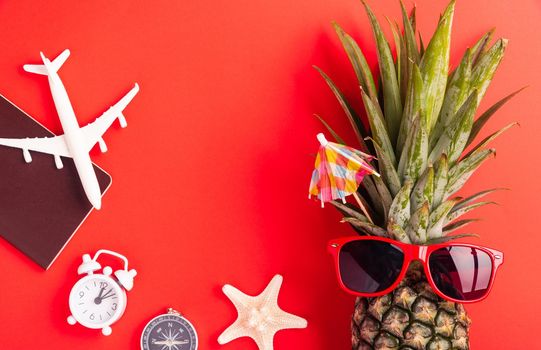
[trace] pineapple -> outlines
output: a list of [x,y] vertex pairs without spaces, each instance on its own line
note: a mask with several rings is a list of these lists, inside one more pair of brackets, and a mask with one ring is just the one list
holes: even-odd
[[[336,201],[332,202],[344,216],[343,221],[349,223],[361,234],[388,237],[407,243],[427,245],[464,237],[472,234],[449,234],[475,220],[458,218],[464,213],[493,202],[477,200],[498,189],[488,189],[464,198],[454,196],[481,164],[496,152],[487,144],[516,123],[508,125],[477,143],[473,143],[479,132],[494,113],[520,90],[505,97],[475,119],[476,111],[504,54],[508,40],[500,39],[490,46],[493,33],[492,29],[466,51],[455,70],[449,71],[450,37],[455,4],[453,0],[441,15],[435,32],[425,49],[420,33],[417,41],[415,9],[408,15],[402,2],[402,31],[395,22],[391,24],[396,52],[395,58],[376,18],[369,6],[363,2],[373,31],[377,47],[379,74],[379,90],[360,47],[337,23],[333,24],[356,74],[369,126],[365,128],[364,124],[339,89],[323,71],[316,67],[338,100],[350,122],[362,151],[377,154],[375,165],[382,178],[366,176],[357,193],[372,218],[373,222],[356,206]],[[352,340],[354,349],[469,349],[468,333],[470,321],[462,305],[442,300],[431,289],[419,264],[412,264],[405,278],[396,290],[385,296],[373,298],[358,298],[352,320]],[[345,143],[321,117],[320,119],[338,143]]]

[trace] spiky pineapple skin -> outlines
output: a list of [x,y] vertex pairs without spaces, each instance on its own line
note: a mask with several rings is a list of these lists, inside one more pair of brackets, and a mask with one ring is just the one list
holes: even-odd
[[380,297],[366,298],[357,298],[351,324],[352,334],[352,350],[470,350],[468,334],[471,322],[462,304],[445,301],[435,294],[428,283],[419,263],[415,262],[410,267],[405,278],[395,290],[390,293]]

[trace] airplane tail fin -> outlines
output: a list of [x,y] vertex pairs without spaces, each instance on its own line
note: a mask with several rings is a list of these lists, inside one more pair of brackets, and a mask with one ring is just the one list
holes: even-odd
[[41,56],[45,64],[40,65],[32,64],[27,64],[23,66],[24,70],[31,73],[43,75],[48,75],[50,70],[57,72],[67,59],[69,57],[70,53],[69,49],[66,49],[50,63],[47,63],[48,59],[41,52]]

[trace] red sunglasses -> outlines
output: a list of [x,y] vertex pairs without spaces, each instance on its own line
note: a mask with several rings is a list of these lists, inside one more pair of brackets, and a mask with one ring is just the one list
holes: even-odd
[[503,262],[503,253],[496,250],[471,244],[457,243],[446,243],[427,246],[407,244],[386,238],[369,236],[339,238],[329,242],[328,251],[334,258],[339,283],[344,290],[357,296],[368,297],[382,296],[396,288],[405,275],[409,265],[414,260],[420,260],[423,264],[426,277],[433,290],[441,297],[454,302],[465,303],[477,302],[485,298],[491,290],[497,269]]

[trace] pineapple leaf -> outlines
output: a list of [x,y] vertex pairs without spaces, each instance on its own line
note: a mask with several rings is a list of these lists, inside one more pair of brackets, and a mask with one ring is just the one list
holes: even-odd
[[410,66],[411,71],[410,73],[411,79],[408,88],[405,105],[396,147],[397,154],[401,154],[403,150],[404,144],[410,132],[410,129],[416,115],[420,115],[421,111],[423,91],[423,80],[419,68],[415,63]]
[[449,80],[440,114],[435,126],[431,134],[431,146],[433,147],[440,138],[442,134],[452,121],[452,117],[455,116],[457,111],[464,103],[468,97],[468,92],[470,83],[471,69],[472,69],[471,50],[468,49],[465,54],[456,70],[454,71]]
[[398,167],[398,173],[402,181],[408,178],[415,182],[425,169],[427,165],[428,151],[428,134],[426,129],[426,125],[421,117],[415,119],[401,155]]
[[466,233],[468,234],[460,234],[445,236],[432,239],[429,239],[426,243],[430,245],[434,244],[438,244],[445,243],[450,241],[467,237],[472,237],[479,238],[479,235],[475,234],[470,234]]
[[364,55],[355,40],[348,34],[335,22],[333,22],[333,26],[343,46],[352,65],[360,85],[368,94],[373,100],[377,100],[377,91],[372,73]]
[[346,144],[343,138],[340,137],[330,126],[322,117],[317,114],[314,114],[314,115],[324,126],[329,132],[335,140],[337,142],[341,144]]
[[472,58],[472,62],[474,65],[478,61],[479,57],[485,53],[486,53],[486,49],[488,44],[489,44],[492,39],[495,29],[496,28],[492,28],[492,29],[481,37],[471,49],[473,54]]
[[[397,75],[399,84],[401,103],[403,109],[407,97],[409,82],[411,79],[411,63],[408,58],[407,51],[406,43],[403,37],[400,36],[401,41],[400,42],[401,45],[400,56],[397,56],[397,60],[400,60],[400,71],[397,71]],[[402,124],[402,119],[404,114],[402,109],[401,119],[399,125],[398,133],[400,133],[400,128]],[[395,22],[396,27],[398,32],[400,33],[399,25]]]
[[420,56],[421,58],[424,56],[426,49],[425,51],[425,46],[423,41],[421,33],[419,31],[419,50]]
[[468,205],[474,201],[483,197],[488,194],[492,193],[496,191],[505,190],[509,190],[506,188],[492,188],[494,189],[490,189],[482,191],[470,196],[465,198],[456,204],[454,208],[453,207],[453,211],[458,210]]
[[360,194],[357,189],[357,191],[353,193],[353,195],[364,216],[367,217],[369,222],[373,224],[373,222],[372,218],[375,216],[375,212],[372,208],[370,204],[361,193]]
[[376,225],[366,222],[365,222],[353,217],[345,217],[340,221],[342,222],[346,222],[350,224],[361,231],[366,233],[370,235],[373,235],[383,237],[388,237],[387,231],[380,227]]
[[389,234],[390,233],[393,239],[406,243],[412,243],[402,226],[396,223],[394,223],[390,218],[387,226],[387,230]]
[[417,210],[424,202],[433,203],[434,187],[434,179],[435,175],[433,166],[429,165],[424,172],[417,182],[412,192],[412,200],[411,206],[413,211]]
[[438,160],[436,164],[436,168],[434,182],[434,195],[431,209],[434,209],[448,197],[445,196],[446,192],[446,188],[448,184],[448,162],[446,154],[442,154]]
[[[412,10],[411,21],[407,14],[402,1],[400,1],[404,31],[402,43],[402,50],[400,58],[401,60],[401,66],[402,70],[399,75],[400,79],[400,87],[402,100],[404,104],[407,97],[409,86],[409,81],[411,80],[412,72],[412,65],[414,64],[418,65],[420,61],[419,54],[415,37],[415,31],[412,21],[415,21],[415,10]],[[404,118],[404,112],[401,117]],[[402,126],[404,122],[402,120],[401,125]]]
[[375,212],[381,217],[386,217],[387,213],[386,209],[383,203],[383,201],[371,176],[365,176],[362,183],[367,193],[370,200],[374,207]]
[[392,55],[390,48],[377,19],[372,11],[366,2],[362,0],[364,6],[368,15],[374,36],[376,41],[380,74],[382,81],[383,101],[384,105],[385,119],[389,132],[389,136],[392,144],[396,143],[402,112],[402,106],[396,72]]
[[426,233],[428,225],[429,215],[429,205],[426,201],[419,209],[413,212],[406,228],[406,232],[412,243],[419,244],[423,244],[426,240]]
[[494,204],[496,205],[498,203],[491,201],[483,201],[463,206],[458,209],[453,208],[451,211],[447,216],[444,224],[446,224],[449,222],[453,221],[459,217],[470,211],[485,205]]
[[424,84],[424,95],[425,107],[424,111],[428,121],[428,131],[432,129],[438,117],[442,104],[447,82],[450,50],[450,42],[451,30],[455,4],[455,0],[452,0],[446,9],[439,22],[437,28],[424,53],[420,64],[420,68]]
[[414,64],[419,64],[420,60],[418,49],[415,37],[415,28],[416,12],[414,7],[411,13],[411,21],[408,17],[405,7],[402,1],[400,1],[403,22],[404,32],[404,37],[406,45],[406,50],[407,56]]
[[457,202],[461,200],[461,198],[453,198],[442,203],[430,214],[429,219],[429,223],[427,233],[429,239],[438,237],[442,236],[442,232],[445,221],[446,223],[446,218],[449,213]]
[[392,201],[392,197],[387,187],[381,178],[377,177],[365,176],[362,182],[371,202],[374,207],[374,211],[382,218],[387,218],[390,206]]
[[458,159],[464,148],[468,139],[473,122],[474,115],[478,104],[478,95],[475,90],[468,98],[456,113],[449,125],[443,132],[440,138],[433,149],[429,157],[429,162],[434,162],[443,153],[447,154],[450,165],[455,163]]
[[[414,5],[410,13],[409,19],[410,21],[413,33],[417,32],[416,31],[416,23],[417,25],[416,16],[416,6]],[[401,2],[402,7],[403,7],[403,3]]]
[[466,219],[462,220],[459,220],[447,225],[443,228],[443,233],[446,235],[471,223],[474,222],[481,221],[478,219]]
[[369,222],[368,218],[358,211],[356,209],[354,206],[348,203],[342,203],[341,201],[334,200],[329,202],[336,207],[345,216],[349,216],[368,223]]
[[449,163],[454,164],[459,159],[466,146],[467,142],[474,120],[474,116],[479,103],[477,91],[474,90],[472,94],[464,104],[464,112],[456,122],[457,127],[454,136],[451,140],[448,150],[446,153],[448,157]]
[[445,193],[445,197],[448,197],[453,194],[465,184],[465,183],[477,168],[490,156],[495,153],[495,149],[487,149],[483,150],[479,150],[475,152],[471,155],[464,159],[459,162],[449,170],[449,178],[448,183],[446,187]]
[[396,196],[401,186],[401,182],[397,172],[395,168],[384,149],[379,145],[377,141],[371,138],[367,139],[371,140],[376,150],[378,160],[379,170],[389,187],[392,196]]
[[507,39],[499,39],[486,53],[480,56],[472,71],[471,80],[470,91],[476,89],[479,95],[479,100],[482,99],[491,81],[493,76],[503,57],[508,41]]
[[516,122],[513,122],[501,129],[488,136],[470,150],[463,158],[467,157],[476,151],[485,146],[507,130],[516,125],[520,125]]
[[400,34],[400,29],[396,22],[392,22],[389,18],[385,17],[391,29],[395,45],[396,55],[397,58],[395,66],[399,91],[400,91],[401,101],[403,101],[405,95],[402,90],[402,80],[401,78],[403,74],[402,70],[405,69],[406,65],[405,63],[406,51],[405,45]]
[[350,122],[352,126],[356,136],[361,146],[361,150],[368,153],[368,149],[364,141],[364,136],[368,135],[360,119],[354,110],[350,105],[340,90],[336,86],[326,73],[324,73],[319,67],[313,66],[319,72],[326,82],[339,102]]
[[474,122],[468,141],[467,145],[471,144],[482,128],[494,113],[507,102],[513,97],[526,88],[526,86],[514,92],[503,98],[497,102],[488,109]]
[[393,201],[390,208],[388,219],[388,221],[398,225],[404,228],[408,222],[410,218],[410,197],[413,184],[412,180],[407,180],[402,188],[398,192]]
[[400,93],[401,102],[403,107],[407,92],[407,88],[411,73],[410,72],[410,66],[409,61],[407,55],[407,49],[405,41],[400,34],[400,30],[398,24],[395,22],[394,24],[395,30],[392,31],[394,36],[394,32],[398,33],[398,38],[394,40],[399,40],[400,50],[397,49],[397,74]]
[[361,91],[362,97],[365,108],[369,122],[372,135],[375,141],[379,144],[390,160],[391,164],[396,165],[396,159],[395,155],[387,129],[379,104],[375,103],[362,89]]
[[387,217],[387,213],[389,212],[392,201],[392,196],[389,189],[388,188],[383,180],[379,177],[369,177],[373,179],[379,194],[381,197],[381,201],[384,208],[384,213],[383,217]]

